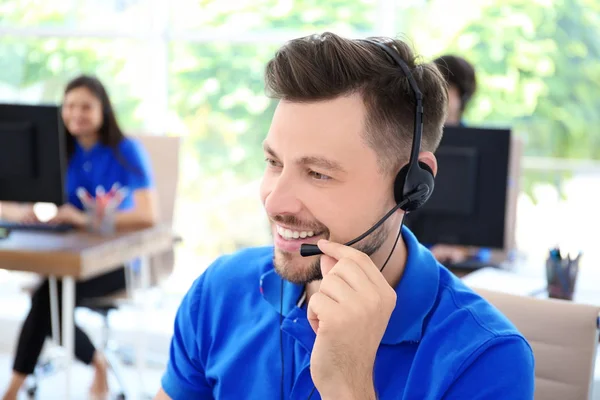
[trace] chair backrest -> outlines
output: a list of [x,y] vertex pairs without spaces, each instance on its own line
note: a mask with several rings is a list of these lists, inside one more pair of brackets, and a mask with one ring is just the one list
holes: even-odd
[[508,170],[508,185],[506,195],[506,202],[504,226],[504,246],[500,249],[492,249],[492,262],[497,263],[503,262],[510,258],[511,253],[516,247],[516,229],[518,201],[522,183],[522,171],[523,147],[524,145],[523,140],[517,137],[513,134],[511,137]]
[[179,179],[179,169],[180,137],[172,136],[137,135],[132,138],[140,142],[149,155],[154,176],[158,198],[160,215],[160,219],[162,223],[171,225],[173,221],[178,183]]
[[535,358],[535,400],[591,399],[596,355],[599,338],[599,324],[600,307],[559,300],[518,296],[475,288],[474,290],[506,316],[520,331],[532,346]]
[[[160,222],[169,226],[173,225],[179,178],[179,162],[181,138],[176,136],[167,136],[143,135],[132,136],[135,140],[139,141],[149,155],[153,171],[158,199],[160,216]],[[150,284],[154,286],[158,284],[172,272],[174,263],[174,251],[172,250],[154,256],[150,261],[151,280]]]

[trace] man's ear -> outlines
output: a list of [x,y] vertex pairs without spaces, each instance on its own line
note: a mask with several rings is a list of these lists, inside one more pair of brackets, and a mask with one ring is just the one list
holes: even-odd
[[434,177],[437,175],[437,160],[435,156],[432,152],[426,151],[424,151],[419,153],[419,158],[418,156],[419,161],[424,163],[432,170]]

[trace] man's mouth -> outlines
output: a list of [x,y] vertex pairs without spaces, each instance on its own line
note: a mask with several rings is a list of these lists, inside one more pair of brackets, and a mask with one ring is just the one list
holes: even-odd
[[278,225],[276,225],[276,231],[283,239],[288,240],[302,239],[309,238],[314,236],[318,236],[321,232],[315,232],[312,230],[293,230],[289,228],[285,228]]

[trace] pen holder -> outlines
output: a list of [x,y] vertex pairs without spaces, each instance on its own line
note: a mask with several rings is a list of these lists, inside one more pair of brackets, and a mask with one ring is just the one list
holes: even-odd
[[99,234],[104,236],[108,235],[112,235],[115,231],[115,212],[113,211],[106,210],[103,212],[98,212],[95,208],[86,210],[88,217],[88,231],[92,233]]
[[579,257],[575,259],[566,259],[549,257],[546,261],[546,267],[548,290],[549,297],[552,298],[567,300],[572,300],[575,286],[577,280],[579,264]]

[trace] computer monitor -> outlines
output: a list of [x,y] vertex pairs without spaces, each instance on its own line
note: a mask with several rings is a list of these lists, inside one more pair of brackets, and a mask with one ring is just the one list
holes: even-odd
[[66,166],[66,138],[59,107],[52,105],[32,105],[0,104],[0,201],[24,202],[28,203],[45,202],[61,205],[66,202],[66,196],[64,183]]
[[510,205],[510,185],[515,184],[511,169],[511,130],[505,129],[453,127],[445,127],[440,145],[435,153],[438,164],[438,170],[432,195],[424,207],[406,215],[406,224],[423,244],[446,244],[504,250],[513,246],[509,242],[512,235],[505,230],[510,229],[508,213],[512,212]]

